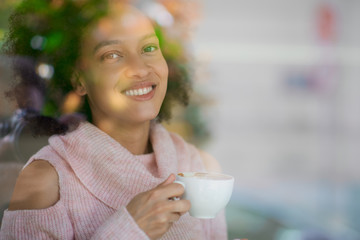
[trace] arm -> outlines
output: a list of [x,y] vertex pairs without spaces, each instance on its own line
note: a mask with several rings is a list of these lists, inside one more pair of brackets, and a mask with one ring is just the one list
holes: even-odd
[[44,209],[53,206],[59,199],[59,193],[58,176],[56,171],[52,165],[48,162],[43,160],[38,160],[33,162],[22,171],[21,172],[17,180],[12,197],[10,202],[9,209],[11,211],[15,210],[36,209]]
[[[3,225],[0,234],[0,239],[74,239],[74,234],[71,221],[68,216],[66,209],[59,200],[60,196],[59,191],[59,182],[56,170],[46,161],[35,161],[23,170],[18,179],[10,205],[9,211],[5,211]],[[181,185],[172,183],[175,179],[175,175],[170,175],[168,179],[153,189],[135,196],[133,200],[125,207],[121,208],[113,214],[96,230],[91,239],[156,239],[162,236],[172,225],[176,221],[190,208],[190,204],[187,200],[175,201],[169,201],[168,199],[174,196],[181,196],[184,190]]]
[[[20,174],[17,180],[8,210],[5,211],[2,226],[0,233],[0,239],[60,239],[74,239],[74,234],[71,221],[67,215],[67,210],[59,201],[60,197],[59,188],[59,178],[55,169],[48,161],[40,160],[36,160],[27,166]],[[134,239],[148,239],[144,232],[138,227],[124,206],[108,218],[103,225],[98,228],[91,239],[115,239],[119,238]]]
[[180,217],[190,209],[190,202],[187,200],[169,201],[169,198],[182,195],[185,189],[179,184],[173,182],[175,179],[175,175],[171,174],[167,179],[156,187],[146,192],[142,192],[134,197],[127,206],[122,208],[114,214],[99,228],[91,239],[158,239],[167,232],[174,222],[178,221]]
[[9,209],[5,211],[0,232],[0,239],[73,239],[73,229],[65,208],[59,201],[58,176],[54,168],[46,161],[34,161],[21,172],[18,178],[10,204]]
[[178,221],[181,216],[189,210],[190,206],[189,200],[169,201],[169,198],[182,195],[185,189],[179,184],[173,183],[175,179],[175,175],[171,174],[167,179],[156,187],[146,192],[142,192],[134,197],[127,206],[122,208],[110,217],[96,232],[92,239],[158,239],[167,232],[174,222]]

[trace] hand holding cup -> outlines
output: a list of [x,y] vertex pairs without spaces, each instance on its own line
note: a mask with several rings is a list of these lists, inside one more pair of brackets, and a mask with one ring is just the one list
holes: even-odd
[[217,173],[186,172],[177,174],[175,183],[178,183],[184,186],[185,191],[181,199],[185,199],[191,201],[191,207],[189,212],[191,216],[204,219],[215,218],[217,214],[220,210],[224,209],[230,199],[233,188],[234,180],[233,176]]

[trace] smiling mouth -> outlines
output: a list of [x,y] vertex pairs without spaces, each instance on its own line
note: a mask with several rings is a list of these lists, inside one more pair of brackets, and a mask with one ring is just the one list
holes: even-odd
[[140,96],[145,95],[151,92],[156,86],[157,85],[151,85],[153,86],[146,87],[135,89],[126,90],[125,93],[126,96]]

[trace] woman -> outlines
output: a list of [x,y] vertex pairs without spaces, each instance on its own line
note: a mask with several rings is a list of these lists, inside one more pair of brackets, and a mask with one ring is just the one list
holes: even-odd
[[[184,189],[180,184],[173,183],[175,177],[174,173],[185,171],[220,171],[219,163],[207,154],[199,151],[178,136],[168,132],[157,122],[169,115],[167,99],[170,93],[168,83],[169,68],[160,48],[159,35],[150,20],[141,12],[128,4],[118,1],[109,1],[108,6],[104,3],[95,9],[102,14],[91,17],[92,21],[83,21],[82,32],[73,32],[79,36],[80,44],[73,43],[73,48],[77,49],[75,63],[65,71],[69,63],[56,61],[56,57],[62,54],[66,57],[70,50],[65,48],[52,59],[48,58],[55,64],[61,64],[63,72],[57,73],[55,68],[54,79],[58,79],[68,74],[75,92],[79,96],[84,96],[91,111],[91,122],[83,122],[73,125],[58,123],[41,116],[30,119],[31,123],[37,126],[45,120],[48,133],[56,134],[49,138],[49,144],[32,157],[19,175],[9,207],[5,212],[1,232],[1,239],[215,239],[226,239],[226,228],[223,213],[213,220],[202,220],[191,217],[187,212],[190,208],[190,202],[186,200],[173,201],[172,198],[183,195]],[[89,1],[72,1],[44,1],[51,5],[50,12],[72,7],[81,9],[78,18],[89,15],[84,7]],[[38,60],[47,47],[33,43],[30,52]],[[35,0],[27,0],[22,6],[21,18],[12,17],[15,25],[20,23],[14,19],[26,20],[29,15],[24,14],[25,6]],[[46,19],[47,12],[40,11],[38,16],[28,13],[36,20]],[[47,103],[56,103],[53,94],[47,97]],[[14,54],[24,54],[15,47],[11,47]],[[181,84],[177,83],[179,91],[185,90]],[[61,85],[58,80],[58,85],[53,84],[53,89]],[[62,87],[63,94],[68,87]],[[11,33],[7,44],[11,43]],[[45,2],[38,0],[41,6]]]

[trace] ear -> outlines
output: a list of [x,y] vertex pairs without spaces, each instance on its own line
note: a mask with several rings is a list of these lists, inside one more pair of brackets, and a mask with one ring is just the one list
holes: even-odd
[[87,94],[87,91],[85,85],[84,79],[82,75],[77,71],[75,71],[71,79],[71,82],[75,92],[77,94],[80,96],[83,96]]

